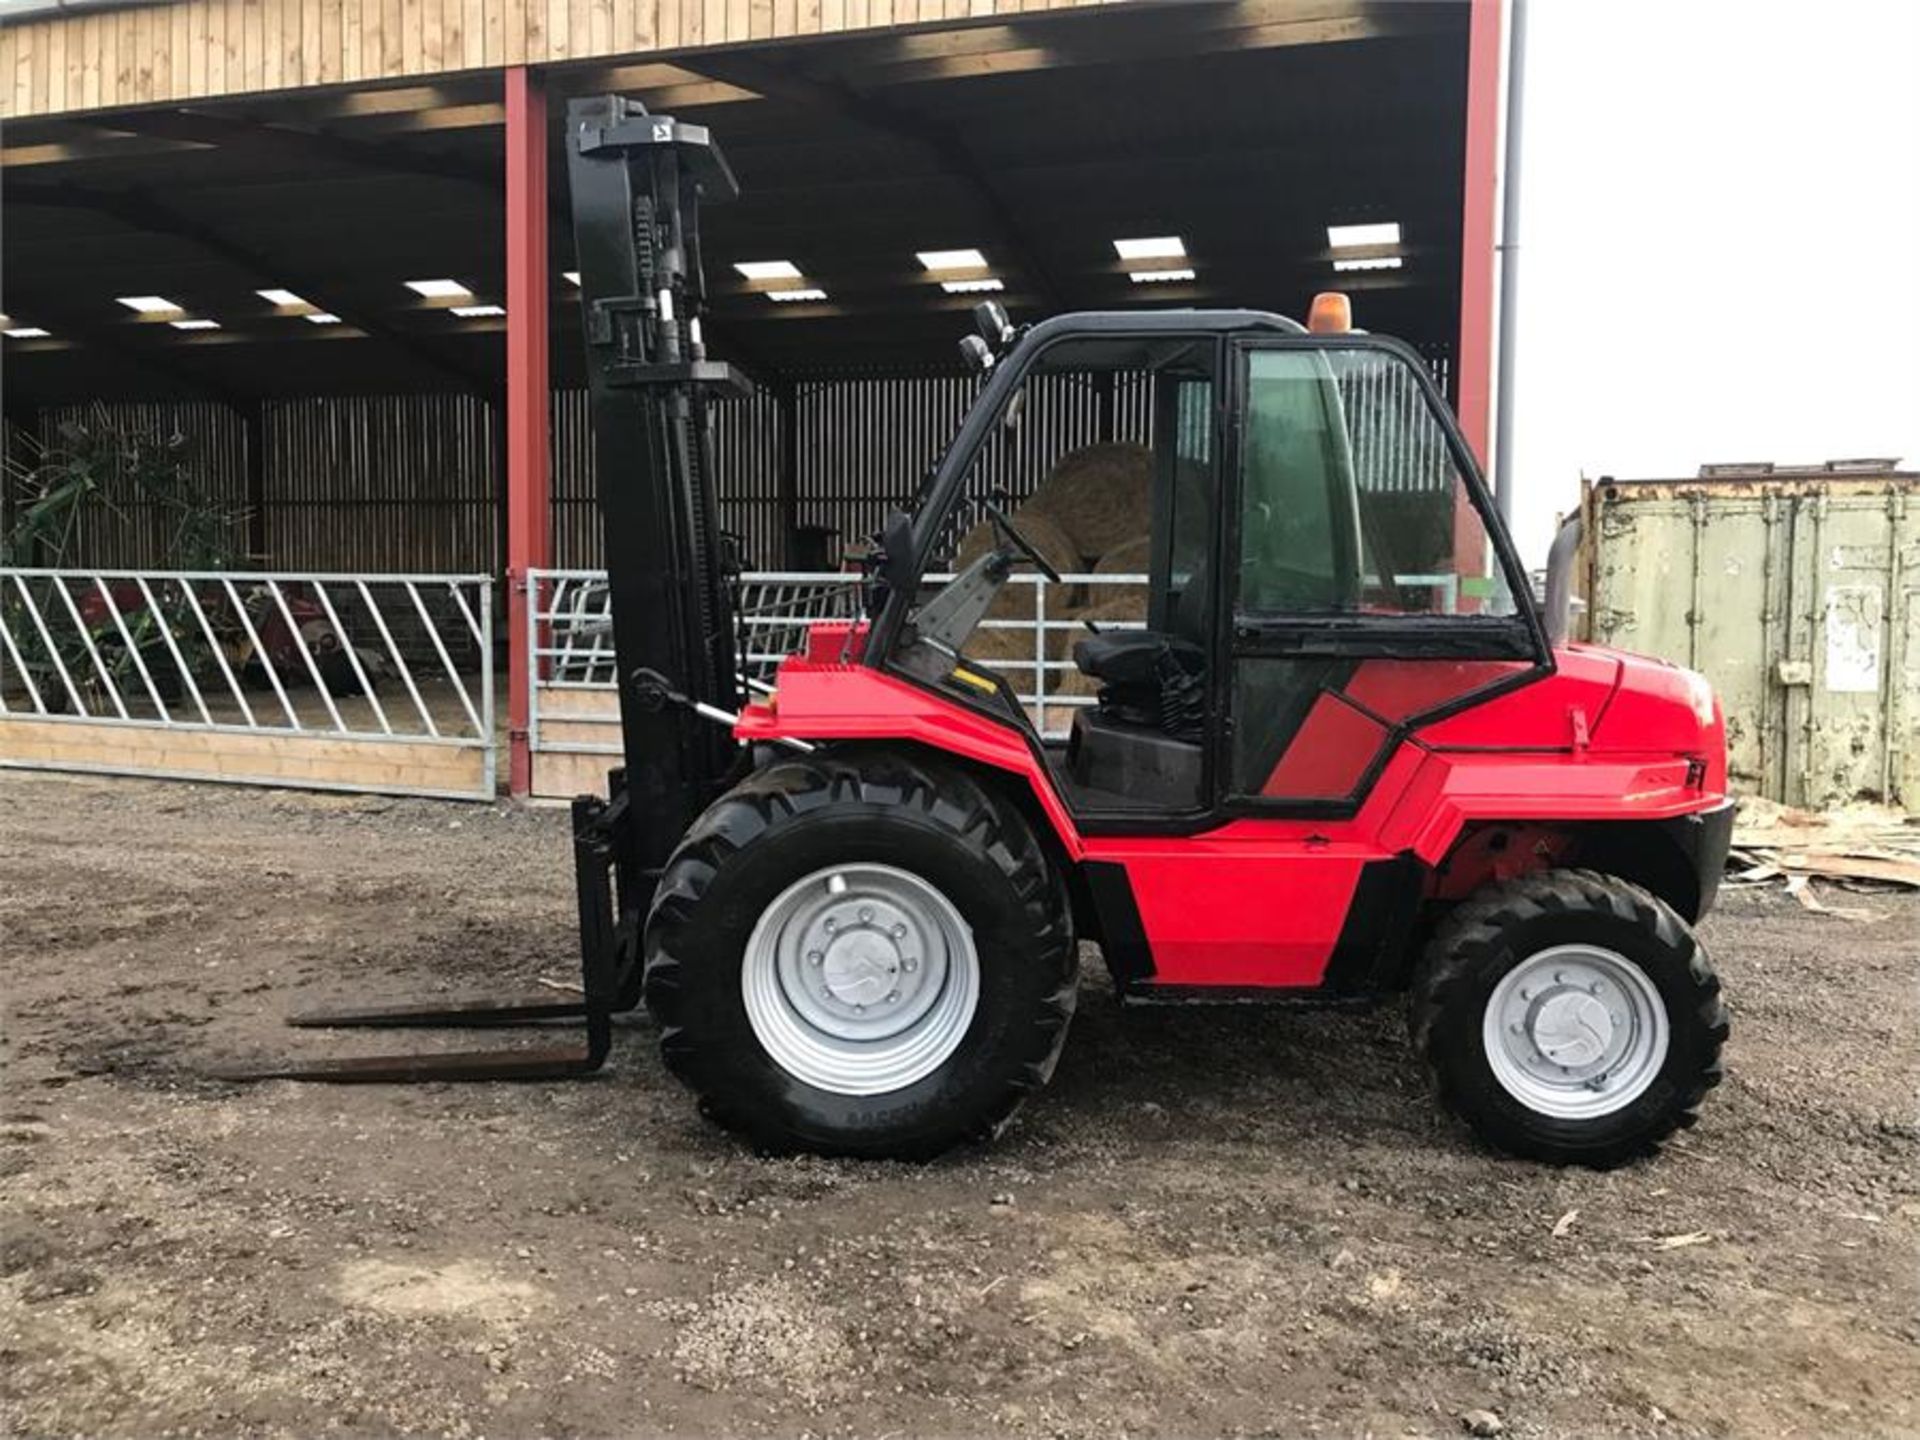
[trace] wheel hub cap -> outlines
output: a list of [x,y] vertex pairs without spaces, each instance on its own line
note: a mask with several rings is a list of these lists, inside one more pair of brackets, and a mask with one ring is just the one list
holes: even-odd
[[946,896],[920,877],[892,866],[866,863],[823,868],[790,886],[763,911],[742,958],[742,994],[749,1021],[768,1055],[792,1076],[835,1093],[869,1095],[904,1088],[936,1070],[957,1048],[972,1020],[979,989],[978,962],[970,930]]
[[1620,953],[1594,945],[1567,945],[1542,950],[1521,961],[1501,979],[1487,1003],[1482,1038],[1490,1069],[1507,1092],[1538,1113],[1565,1119],[1591,1119],[1615,1112],[1639,1097],[1656,1078],[1669,1050],[1669,1025],[1664,1002],[1645,971]]
[[1588,993],[1562,992],[1554,995],[1539,1006],[1531,1027],[1535,1039],[1545,1058],[1563,1067],[1575,1068],[1587,1066],[1607,1053],[1615,1033],[1612,1017],[1601,1002]]

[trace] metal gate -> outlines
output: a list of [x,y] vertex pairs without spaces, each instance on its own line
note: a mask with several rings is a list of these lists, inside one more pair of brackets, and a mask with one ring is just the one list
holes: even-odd
[[490,578],[476,575],[330,575],[301,573],[0,569],[0,766],[492,800],[496,748]]
[[[591,570],[536,570],[529,572],[528,649],[535,665],[528,727],[535,795],[557,797],[604,790],[606,769],[619,764],[622,751],[605,573]],[[1073,638],[1086,633],[1078,602],[1092,593],[1136,595],[1144,617],[1148,577],[1143,574],[1066,574],[1056,583],[1036,574],[1011,575],[1002,603],[978,628],[968,653],[1006,677],[1045,739],[1065,739],[1075,709],[1094,704],[1093,688],[1069,658]],[[769,572],[741,575],[735,593],[742,689],[750,694],[770,690],[779,662],[802,647],[809,624],[857,616],[858,582],[846,572]],[[1145,620],[1101,618],[1101,628],[1142,629]],[[936,586],[953,577],[933,574],[925,582]]]

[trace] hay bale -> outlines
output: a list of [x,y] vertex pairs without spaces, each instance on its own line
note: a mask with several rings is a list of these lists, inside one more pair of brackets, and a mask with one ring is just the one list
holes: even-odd
[[[990,669],[1001,677],[1020,695],[1032,695],[1038,689],[1032,629],[982,630],[976,631],[964,648],[966,659],[976,668]],[[1072,644],[1085,632],[1065,627],[1048,629],[1044,657],[1052,662],[1070,658]],[[1049,695],[1064,693],[1086,693],[1070,687],[1084,679],[1074,670],[1049,669],[1046,674],[1046,688]]]
[[1147,533],[1151,526],[1151,453],[1140,445],[1115,443],[1086,446],[1062,456],[1026,504],[1025,510],[1044,512],[1062,528],[1081,557],[1102,556],[1130,539]]
[[[1122,543],[1101,556],[1092,569],[1095,575],[1137,575],[1149,573],[1151,562],[1151,542],[1145,535]],[[1145,619],[1148,589],[1144,585],[1105,583],[1095,581],[1087,587],[1087,605],[1095,607],[1123,601],[1130,603],[1138,613],[1117,618]]]
[[[1013,511],[1009,518],[1016,529],[1060,572],[1069,573],[1081,570],[1085,561],[1072,538],[1053,514],[1035,510],[1029,506]],[[957,549],[954,564],[955,571],[963,569],[997,543],[997,533],[990,521],[976,525],[963,536]],[[1015,569],[1033,569],[1031,563],[1022,558]]]
[[[1078,622],[1090,622],[1102,629],[1144,625],[1147,617],[1147,597],[1145,589],[1141,587],[1126,591],[1101,603],[1083,607],[1074,611],[1071,618]],[[1075,634],[1075,639],[1088,633],[1083,626]]]
[[[1073,542],[1052,516],[1023,508],[1009,516],[1014,526],[1056,570],[1064,574],[1082,570],[1084,562]],[[997,597],[988,614],[993,618],[1015,619],[1030,617],[1034,612],[1033,587],[1025,583],[1008,583]],[[953,567],[957,573],[967,567],[997,543],[997,535],[989,521],[969,529],[957,548]],[[1078,587],[1049,586],[1049,608],[1070,606],[1079,600]],[[1015,571],[1033,572],[1036,567],[1023,558],[1016,563]]]

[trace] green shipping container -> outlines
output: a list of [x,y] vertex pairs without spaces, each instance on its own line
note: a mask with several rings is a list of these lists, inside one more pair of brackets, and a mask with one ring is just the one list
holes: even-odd
[[1584,633],[1596,642],[1666,658],[1705,673],[1726,711],[1731,779],[1736,791],[1814,809],[1868,800],[1920,811],[1920,482],[1920,474],[1898,471],[1890,462],[1836,462],[1810,469],[1708,466],[1694,480],[1600,481],[1584,494]]

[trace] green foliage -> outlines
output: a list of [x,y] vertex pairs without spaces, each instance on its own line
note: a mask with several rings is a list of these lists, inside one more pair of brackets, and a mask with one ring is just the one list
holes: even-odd
[[90,511],[105,511],[125,521],[136,506],[160,525],[159,569],[229,569],[239,556],[231,538],[242,515],[204,492],[191,469],[192,442],[186,435],[120,422],[102,405],[83,420],[63,423],[49,442],[29,442],[27,461],[8,460],[6,480],[17,499],[17,517],[0,537],[0,565],[62,567],[79,559],[71,553],[83,519]]
[[[242,516],[207,494],[191,469],[192,441],[185,435],[119,421],[103,406],[82,420],[63,423],[49,442],[29,442],[26,461],[9,458],[5,482],[16,497],[15,518],[0,534],[0,566],[65,570],[84,559],[75,552],[90,519],[104,513],[127,525],[142,520],[158,528],[160,570],[229,570],[240,556],[232,538]],[[68,578],[18,577],[0,588],[0,615],[21,666],[49,710],[67,709],[70,684],[88,713],[108,713],[107,685],[132,704],[147,694],[141,666],[164,701],[180,695],[182,665],[196,673],[210,656],[209,638],[195,616],[185,583],[151,580],[145,593],[123,581],[101,586],[82,574]]]

